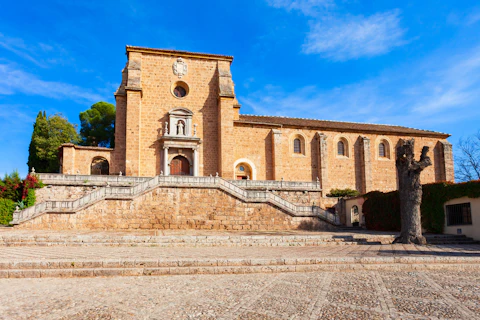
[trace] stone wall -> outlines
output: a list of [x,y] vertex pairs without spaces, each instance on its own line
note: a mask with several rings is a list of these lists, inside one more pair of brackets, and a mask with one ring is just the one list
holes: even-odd
[[335,228],[319,219],[292,217],[281,210],[266,203],[246,203],[218,189],[198,188],[163,188],[159,187],[132,200],[102,200],[73,214],[67,214],[55,213],[45,214],[16,226],[17,229],[80,230],[122,230],[145,229],[202,229],[225,230],[283,230],[306,229],[328,230]]
[[[408,136],[357,133],[328,131],[320,131],[311,129],[278,127],[272,130],[272,126],[256,124],[235,123],[235,160],[242,159],[247,159],[255,166],[256,180],[268,180],[272,179],[290,181],[315,181],[318,176],[321,181],[321,187],[327,194],[332,189],[337,188],[341,189],[350,188],[364,193],[375,190],[388,191],[397,190],[397,181],[395,163],[395,149],[400,139],[412,139]],[[449,171],[453,164],[449,151],[444,155],[442,148],[446,141],[431,137],[415,137],[415,152],[418,159],[424,146],[429,146],[433,166],[426,168],[422,174],[422,183],[429,183],[453,179],[453,174]],[[320,170],[318,132],[326,135],[326,150],[327,156],[325,160],[326,176],[322,177]],[[292,147],[293,139],[300,136],[304,143],[301,154],[295,154]],[[337,156],[337,142],[341,139],[346,142],[346,156]],[[387,152],[387,157],[379,157],[379,142],[386,142]],[[274,146],[272,141],[277,141]],[[276,139],[271,138],[275,134]]]
[[36,204],[42,203],[46,201],[53,200],[59,201],[66,200],[75,200],[82,197],[87,194],[94,190],[94,186],[73,186],[55,185],[50,186],[46,186],[39,189],[35,189],[36,200]]
[[307,206],[312,205],[321,206],[319,207],[325,208],[323,205],[324,199],[321,191],[301,191],[293,190],[295,191],[289,190],[274,190],[273,193],[286,200],[297,205]]

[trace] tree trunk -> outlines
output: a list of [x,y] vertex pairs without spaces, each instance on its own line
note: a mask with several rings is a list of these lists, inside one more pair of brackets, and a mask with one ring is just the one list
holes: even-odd
[[396,161],[396,165],[399,183],[399,188],[401,220],[401,233],[399,237],[395,239],[394,243],[412,244],[412,243],[424,245],[426,241],[422,234],[420,207],[422,198],[422,187],[420,181],[420,174],[424,169],[432,164],[430,158],[426,155],[430,148],[424,145],[419,162],[415,161],[414,156],[414,139],[409,140],[401,140],[401,145],[397,146]]

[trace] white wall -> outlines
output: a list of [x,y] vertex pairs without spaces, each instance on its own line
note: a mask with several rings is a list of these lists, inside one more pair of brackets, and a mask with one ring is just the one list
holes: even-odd
[[[456,229],[461,229],[462,234],[472,238],[476,240],[480,240],[480,198],[473,198],[463,197],[448,201],[444,204],[445,220],[445,225],[444,234],[458,234]],[[446,205],[460,204],[463,203],[470,203],[472,216],[472,225],[461,225],[447,226],[447,218]]]

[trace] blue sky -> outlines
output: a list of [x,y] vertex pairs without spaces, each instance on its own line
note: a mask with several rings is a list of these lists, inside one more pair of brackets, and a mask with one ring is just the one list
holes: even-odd
[[27,173],[28,148],[36,114],[45,109],[48,114],[62,113],[72,122],[79,123],[78,114],[99,100],[114,102],[113,94],[121,79],[121,70],[126,62],[125,45],[131,45],[233,55],[232,72],[243,114],[274,115],[401,125],[450,133],[453,145],[460,139],[480,130],[480,6],[477,1],[388,1],[308,0],[168,1],[19,1],[3,2],[0,15],[0,176],[17,168],[23,176]]

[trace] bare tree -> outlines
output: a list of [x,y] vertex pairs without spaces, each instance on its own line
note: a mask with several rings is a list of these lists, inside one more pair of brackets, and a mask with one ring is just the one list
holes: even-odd
[[420,174],[424,169],[432,164],[430,158],[426,155],[430,147],[424,146],[420,157],[420,161],[415,161],[414,156],[414,139],[409,140],[401,140],[400,144],[397,148],[396,161],[399,183],[399,187],[401,222],[401,233],[399,237],[395,239],[394,243],[414,244],[426,244],[426,240],[422,234],[420,207],[422,198],[422,186],[420,180]]
[[460,139],[458,145],[459,153],[456,159],[456,177],[458,181],[480,180],[480,131],[475,134],[465,139]]

